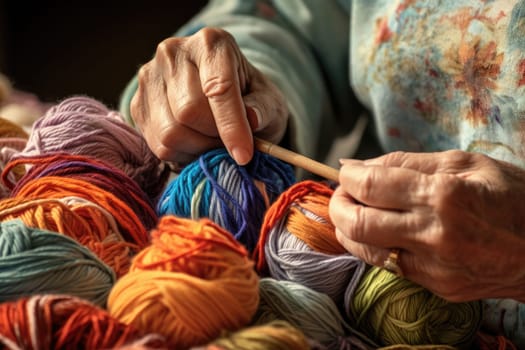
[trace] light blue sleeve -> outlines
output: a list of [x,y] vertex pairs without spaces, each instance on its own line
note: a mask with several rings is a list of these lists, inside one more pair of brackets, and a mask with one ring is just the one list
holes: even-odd
[[[357,114],[352,108],[351,92],[348,80],[349,14],[347,9],[337,1],[297,0],[266,1],[246,0],[218,0],[209,2],[207,6],[190,21],[176,32],[175,36],[185,36],[193,34],[203,27],[219,27],[231,33],[248,60],[268,77],[279,87],[286,97],[291,115],[290,131],[292,147],[307,156],[322,159],[336,135],[346,133],[351,126]],[[136,77],[129,84],[122,97],[121,109],[125,115],[129,116],[129,102],[137,86]]]

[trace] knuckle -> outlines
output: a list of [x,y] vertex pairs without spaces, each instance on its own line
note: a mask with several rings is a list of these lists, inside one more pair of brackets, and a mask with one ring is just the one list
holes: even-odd
[[383,261],[379,255],[375,252],[365,247],[363,247],[360,251],[355,253],[356,257],[357,256],[366,263],[370,265],[374,265],[375,266],[380,267],[383,265]]
[[347,231],[350,239],[357,242],[363,242],[366,237],[366,212],[364,207],[360,205],[355,205],[352,210],[349,211],[347,222],[347,226],[348,230]]
[[178,134],[177,130],[173,126],[169,126],[164,128],[155,134],[150,136],[147,140],[150,147],[155,155],[160,159],[164,161],[180,161],[178,156],[181,152],[181,144],[180,142],[181,138]]
[[150,145],[150,147],[152,151],[160,160],[167,161],[171,160],[170,158],[171,154],[169,153],[168,153],[167,149],[160,144],[156,143],[154,143]]
[[403,151],[394,151],[384,155],[383,157],[385,164],[403,164],[403,161],[406,157],[408,153]]
[[130,113],[133,120],[139,127],[143,126],[141,125],[146,122],[144,107],[144,103],[141,103],[142,98],[142,94],[139,89],[136,94],[133,97],[130,102]]
[[140,86],[144,85],[149,79],[152,74],[152,70],[151,65],[147,63],[147,64],[142,65],[139,69],[137,75],[137,77],[139,85]]
[[357,196],[360,200],[365,201],[371,198],[377,178],[376,172],[373,168],[369,168],[366,172],[363,177],[358,184],[357,191]]
[[157,46],[156,51],[156,56],[163,57],[169,57],[173,55],[174,49],[174,48],[178,47],[181,42],[182,38],[172,37],[161,41]]
[[225,41],[230,42],[234,39],[233,38],[230,33],[220,28],[212,27],[204,27],[195,34],[196,38],[199,42],[205,49],[214,49],[218,43]]
[[432,177],[434,178],[430,190],[429,202],[434,208],[436,212],[439,216],[449,213],[454,204],[458,198],[458,196],[461,197],[461,188],[462,188],[460,180],[456,176],[445,174],[437,174]]
[[178,101],[177,105],[173,107],[173,117],[175,122],[181,125],[189,126],[193,126],[203,120],[202,112],[199,114],[200,109],[199,102],[189,98],[182,100]]
[[235,85],[232,79],[225,77],[221,75],[212,75],[206,79],[202,86],[204,95],[208,98],[218,100],[219,103],[223,98],[223,96],[227,95]]
[[449,165],[450,168],[454,169],[463,167],[472,163],[475,159],[477,157],[475,153],[471,153],[459,150],[448,150],[443,152],[444,162]]

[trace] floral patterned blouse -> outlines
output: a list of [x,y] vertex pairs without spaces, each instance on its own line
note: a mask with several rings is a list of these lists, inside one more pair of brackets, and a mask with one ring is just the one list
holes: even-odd
[[[256,0],[214,0],[177,32],[176,36],[190,35],[205,26],[221,27],[233,35],[247,58],[278,85],[287,98],[292,118],[290,129],[294,148],[306,155],[322,159],[334,138],[348,132],[364,108],[372,117],[379,142],[384,152],[399,150],[421,152],[457,149],[481,153],[525,167],[525,0]],[[486,323],[491,329],[502,330],[521,348],[525,348],[525,308],[520,303],[488,300],[486,304]],[[129,117],[129,102],[137,84],[135,76],[122,96],[121,111]]]

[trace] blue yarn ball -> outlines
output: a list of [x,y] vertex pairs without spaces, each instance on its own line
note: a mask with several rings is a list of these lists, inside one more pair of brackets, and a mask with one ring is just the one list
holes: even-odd
[[88,300],[100,306],[104,307],[111,288],[115,282],[116,278],[112,269],[101,261],[96,255],[76,241],[66,236],[50,231],[27,227],[20,219],[0,222],[0,302],[15,300],[21,297],[39,294],[65,294]]
[[206,217],[232,233],[237,240],[244,245],[251,252],[257,243],[261,226],[265,212],[278,196],[296,181],[294,170],[292,166],[272,156],[256,151],[251,162],[244,166],[239,166],[223,147],[204,153],[198,159],[186,166],[178,176],[170,182],[161,196],[157,208],[159,216],[170,214],[195,219]]

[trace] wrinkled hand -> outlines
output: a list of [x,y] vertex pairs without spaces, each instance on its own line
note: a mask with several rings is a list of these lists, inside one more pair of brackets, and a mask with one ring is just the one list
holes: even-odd
[[139,85],[130,105],[132,118],[143,134],[152,151],[161,159],[185,165],[207,150],[224,145],[236,161],[242,165],[247,163],[253,155],[253,132],[268,141],[279,142],[283,136],[286,128],[288,113],[287,108],[281,93],[275,86],[247,61],[231,35],[220,29],[205,28],[190,37],[175,37],[167,39],[159,44],[154,58],[139,69],[138,77]]
[[352,253],[370,264],[382,266],[391,248],[401,248],[398,262],[406,277],[450,301],[465,301],[486,298],[513,298],[525,302],[525,170],[483,155],[456,151],[424,154],[396,152],[368,161],[343,160],[340,172],[340,185],[336,190],[330,202],[330,214],[337,231],[338,240]]

